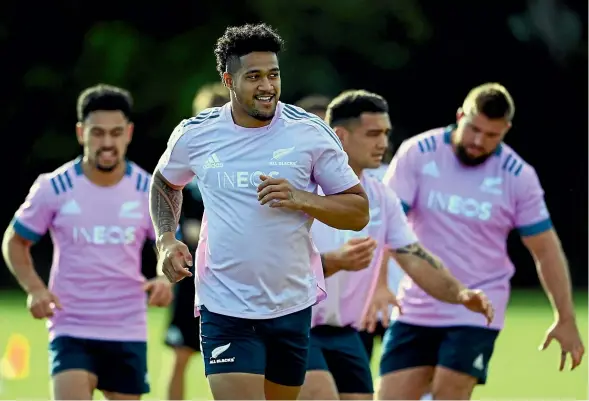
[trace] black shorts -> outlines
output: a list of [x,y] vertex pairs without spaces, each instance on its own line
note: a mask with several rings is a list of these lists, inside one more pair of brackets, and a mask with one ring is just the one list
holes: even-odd
[[359,332],[360,337],[369,359],[370,360],[372,359],[374,344],[374,339],[378,337],[382,340],[384,336],[385,330],[386,330],[380,321],[379,321],[374,332],[370,333],[366,331]]
[[185,279],[175,284],[175,294],[174,301],[171,307],[171,318],[165,340],[165,344],[173,348],[180,347],[187,347],[196,352],[200,352],[200,319],[194,317],[194,305],[195,291],[193,279]]
[[110,392],[133,395],[139,395],[149,393],[150,389],[147,373],[147,347],[146,342],[138,341],[118,341],[85,339],[66,336],[58,336],[49,343],[49,357],[50,371],[52,376],[64,371],[78,369],[87,371],[98,377],[97,389]]
[[420,326],[396,321],[387,330],[383,342],[383,348],[380,366],[380,376],[399,370],[422,366],[440,366],[472,376],[478,379],[478,384],[485,384],[487,379],[489,363],[493,353],[495,342],[499,334],[499,330],[482,327],[467,326],[433,327]]
[[201,312],[202,349],[206,375],[222,373],[248,373],[262,375],[269,381],[286,386],[302,386],[305,378],[310,341],[311,307],[284,316],[261,320],[247,319],[227,316],[211,312],[202,305]]
[[329,371],[334,379],[339,393],[374,394],[370,362],[365,351],[358,331],[351,327],[338,327],[322,325],[312,328],[311,333],[311,343],[308,360],[307,371],[320,370]]

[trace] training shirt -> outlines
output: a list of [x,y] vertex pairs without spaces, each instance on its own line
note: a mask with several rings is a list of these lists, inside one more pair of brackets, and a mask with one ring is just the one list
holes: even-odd
[[[416,136],[402,143],[383,181],[398,194],[408,212],[409,221],[422,244],[440,258],[451,272],[470,289],[479,288],[485,291],[495,308],[496,312],[491,328],[503,328],[505,312],[510,292],[510,279],[514,272],[514,267],[508,256],[506,243],[509,232],[516,228],[522,236],[536,235],[552,228],[552,223],[544,199],[544,192],[534,169],[507,145],[501,144],[490,158],[480,166],[466,167],[460,163],[453,150],[451,143],[452,127],[435,129]],[[404,314],[399,317],[399,321],[428,326],[445,326],[462,325],[487,326],[484,316],[472,312],[460,305],[451,305],[435,300],[414,284],[409,277],[405,277],[401,282]]]
[[209,311],[229,316],[257,319],[272,318],[296,312],[312,305],[324,297],[323,291],[317,292],[324,284],[319,256],[309,233],[313,219],[303,212],[260,205],[256,194],[262,173],[270,177],[287,179],[295,188],[316,193],[319,184],[328,195],[339,193],[359,184],[359,180],[348,165],[348,159],[335,133],[321,120],[297,107],[279,102],[274,117],[268,126],[257,128],[245,128],[234,124],[230,105],[205,110],[195,117],[181,122],[174,131],[157,169],[172,185],[184,186],[196,176],[206,211],[201,228],[205,240],[199,243],[196,258],[196,306],[205,306]]
[[47,321],[51,337],[68,336],[80,338],[110,340],[143,341],[147,340],[146,317],[146,294],[143,290],[145,279],[141,271],[141,256],[144,243],[147,238],[154,240],[155,236],[149,213],[149,203],[148,198],[150,175],[132,162],[128,162],[124,177],[115,185],[107,187],[94,185],[83,173],[80,158],[65,164],[53,172],[40,175],[33,184],[27,197],[16,213],[12,223],[16,234],[35,243],[49,230],[54,246],[53,258],[48,288],[59,297],[63,310],[55,310],[55,316]]

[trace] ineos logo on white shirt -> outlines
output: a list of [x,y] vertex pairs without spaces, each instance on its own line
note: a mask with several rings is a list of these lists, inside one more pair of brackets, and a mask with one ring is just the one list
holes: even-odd
[[225,171],[220,171],[216,173],[217,177],[217,184],[219,188],[233,189],[238,188],[258,187],[262,181],[259,176],[264,175],[273,178],[279,177],[279,173],[276,171],[265,172],[261,171],[248,172],[244,171],[229,172]]

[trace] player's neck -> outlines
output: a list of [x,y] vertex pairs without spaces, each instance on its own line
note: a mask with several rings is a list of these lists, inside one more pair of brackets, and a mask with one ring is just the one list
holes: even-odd
[[361,178],[364,168],[362,168],[354,164],[354,163],[350,161],[349,164],[352,169],[358,177],[359,178]]
[[123,177],[125,173],[126,167],[126,160],[118,164],[113,171],[108,172],[100,171],[95,167],[90,165],[86,159],[82,163],[82,171],[89,181],[98,186],[108,187],[109,186],[113,186],[120,182]]
[[235,107],[233,101],[231,104],[231,113],[233,120],[235,124],[241,127],[248,128],[259,128],[264,127],[270,124],[272,120],[268,120],[264,121],[256,119],[252,117],[239,107]]

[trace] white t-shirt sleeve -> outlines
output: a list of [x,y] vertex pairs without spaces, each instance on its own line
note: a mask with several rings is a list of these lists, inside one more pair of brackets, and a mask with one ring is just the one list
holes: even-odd
[[191,167],[189,154],[188,143],[190,135],[185,132],[181,122],[174,130],[168,141],[167,148],[157,164],[156,171],[161,173],[162,175],[170,184],[183,187],[192,181],[195,174]]
[[392,251],[418,242],[418,239],[409,225],[400,200],[398,196],[390,188],[386,187],[384,191],[385,195],[387,227],[386,234],[386,244]]

